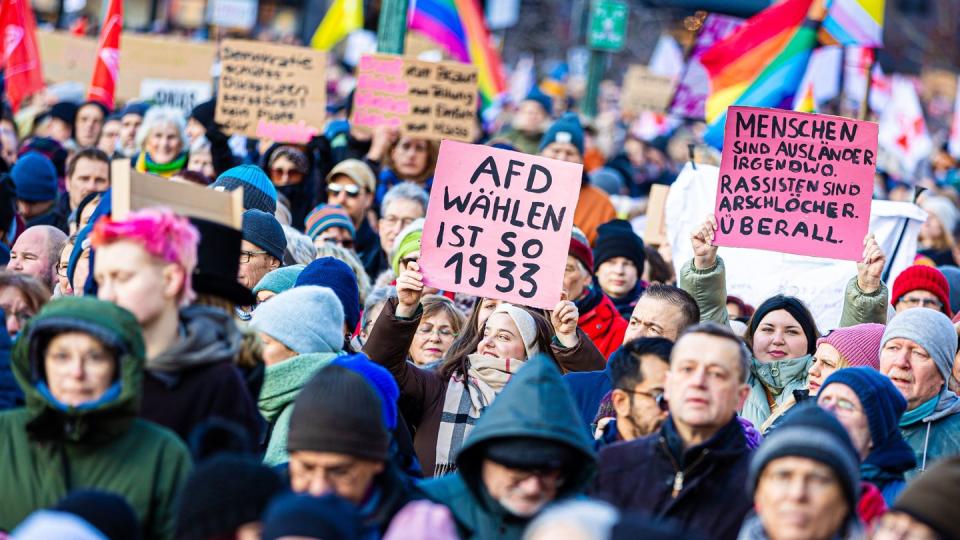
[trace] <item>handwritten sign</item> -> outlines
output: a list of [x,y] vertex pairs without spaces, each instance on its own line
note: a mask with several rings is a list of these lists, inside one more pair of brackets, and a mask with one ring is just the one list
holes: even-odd
[[221,45],[221,65],[222,69],[217,97],[216,121],[224,125],[228,133],[240,133],[251,137],[266,138],[280,142],[305,143],[322,129],[325,117],[326,57],[324,52],[307,48],[238,40],[224,40]]
[[427,62],[393,55],[377,54],[362,56],[357,71],[357,82],[351,124],[358,127],[373,128],[382,125],[397,126],[402,134],[435,140],[450,139],[470,142],[474,139],[478,106],[477,71],[474,66],[452,62]]
[[423,233],[420,263],[423,269],[426,284],[433,287],[545,309],[553,309],[561,296],[562,280],[582,174],[581,165],[483,146],[444,140],[441,146]]
[[665,207],[670,188],[669,186],[661,184],[652,184],[647,203],[645,232],[643,240],[646,244],[658,246],[667,241],[667,229],[665,219]]
[[644,65],[631,65],[624,76],[623,89],[620,103],[622,111],[637,113],[644,111],[650,111],[660,113],[665,112],[670,105],[674,89],[674,82],[672,78],[655,75]]
[[757,248],[788,253],[858,261],[862,255],[862,241],[868,229],[878,134],[878,124],[837,117],[749,107],[730,107],[728,111],[715,210],[719,226],[716,243],[722,246]]

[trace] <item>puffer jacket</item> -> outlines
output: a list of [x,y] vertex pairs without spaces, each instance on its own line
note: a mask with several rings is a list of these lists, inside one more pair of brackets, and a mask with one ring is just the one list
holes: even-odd
[[584,298],[576,302],[580,315],[578,322],[578,326],[593,342],[604,357],[608,357],[618,348],[622,345],[628,322],[622,317],[611,299],[601,292],[598,286],[592,286],[587,289],[587,293]]
[[[169,430],[137,417],[141,399],[144,361],[144,347],[137,321],[131,314],[116,306],[88,297],[65,297],[52,301],[27,325],[14,350],[14,372],[26,396],[26,407],[0,412],[0,530],[9,531],[35,510],[53,506],[73,489],[82,487],[114,492],[124,497],[136,512],[145,539],[173,539],[176,519],[175,498],[191,469],[189,453],[183,443]],[[55,335],[68,331],[76,331],[91,335],[118,352],[119,378],[101,399],[78,407],[67,406],[57,401],[46,387],[41,364],[45,343]]]
[[960,398],[945,387],[941,392],[935,411],[918,422],[905,426],[901,426],[901,433],[904,439],[914,451],[917,467],[904,475],[908,481],[921,472],[927,469],[936,461],[942,458],[956,455],[960,455]]

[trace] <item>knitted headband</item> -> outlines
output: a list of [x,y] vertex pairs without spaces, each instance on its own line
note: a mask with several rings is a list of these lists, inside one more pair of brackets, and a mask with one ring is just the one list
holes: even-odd
[[534,357],[539,352],[539,346],[536,341],[537,335],[537,329],[535,321],[532,315],[522,308],[504,302],[499,304],[492,314],[499,313],[507,314],[511,318],[521,334],[528,360]]

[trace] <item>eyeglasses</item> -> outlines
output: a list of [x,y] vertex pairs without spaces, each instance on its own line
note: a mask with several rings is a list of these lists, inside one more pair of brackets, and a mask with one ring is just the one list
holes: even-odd
[[359,196],[361,192],[361,188],[354,184],[328,184],[327,189],[328,195],[336,197],[342,193],[346,193],[349,198],[355,198]]
[[829,410],[832,409],[844,414],[850,414],[860,412],[860,409],[852,402],[844,398],[833,399],[832,396],[826,396],[820,400],[819,404],[821,407]]
[[249,263],[252,257],[256,255],[263,255],[269,253],[266,251],[243,251],[243,249],[240,253],[240,263],[244,264]]
[[13,310],[12,306],[0,305],[7,318],[14,317],[18,322],[21,325],[25,324],[35,314],[27,310],[21,310],[17,311]]
[[902,297],[899,302],[909,307],[927,307],[936,309],[940,309],[943,305],[939,299],[932,298]]
[[318,240],[325,243],[337,245],[345,249],[352,249],[355,245],[353,240],[348,238],[342,239],[334,237],[328,237],[324,238],[318,238]]
[[271,168],[270,171],[270,176],[272,180],[281,180],[285,178],[292,180],[302,180],[304,176],[303,172],[296,169]]
[[436,333],[441,338],[453,338],[457,337],[457,333],[446,327],[429,327],[422,325],[417,328],[417,333],[422,336],[428,336]]
[[536,478],[541,487],[546,489],[555,490],[562,486],[566,479],[560,469],[530,470],[525,470],[510,468],[493,460],[489,460],[494,464],[504,469],[507,474],[507,484],[511,487],[516,487],[525,482],[531,478]]
[[631,394],[634,394],[644,396],[653,399],[657,406],[662,411],[668,411],[668,403],[666,400],[662,391],[650,392],[620,388],[621,391]]
[[57,275],[60,277],[67,278],[68,276],[68,269],[69,265],[67,264],[58,264],[56,268]]
[[403,229],[418,218],[410,217],[403,218],[396,216],[392,215],[388,215],[383,217],[380,221],[382,224],[388,227],[393,227],[399,223]]

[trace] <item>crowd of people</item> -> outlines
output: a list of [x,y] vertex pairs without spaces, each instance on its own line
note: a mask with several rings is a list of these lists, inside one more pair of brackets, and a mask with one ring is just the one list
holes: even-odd
[[[707,160],[700,124],[650,140],[632,132],[626,116],[609,125],[583,121],[564,98],[535,87],[500,127],[479,125],[477,143],[584,165],[563,276],[541,276],[562,283],[562,299],[550,311],[432,288],[424,283],[421,241],[440,144],[384,127],[368,131],[350,125],[351,96],[331,100],[329,126],[305,145],[231,138],[214,120],[214,100],[189,112],[134,101],[112,111],[99,102],[37,99],[19,111],[0,114],[0,256],[0,300],[7,331],[0,337],[0,538],[64,538],[570,539],[960,539],[954,496],[960,498],[960,377],[956,315],[960,310],[957,190],[932,178],[918,204],[928,212],[914,265],[884,284],[887,257],[872,234],[864,238],[862,259],[848,280],[838,327],[822,328],[803,300],[780,294],[753,305],[727,294],[725,265],[714,242],[717,221],[709,215],[690,237],[693,259],[673,262],[669,245],[647,243],[637,232],[652,184],[671,184],[690,144]],[[223,192],[243,189],[242,229],[157,206],[112,216],[111,163],[123,159],[138,171]]]

